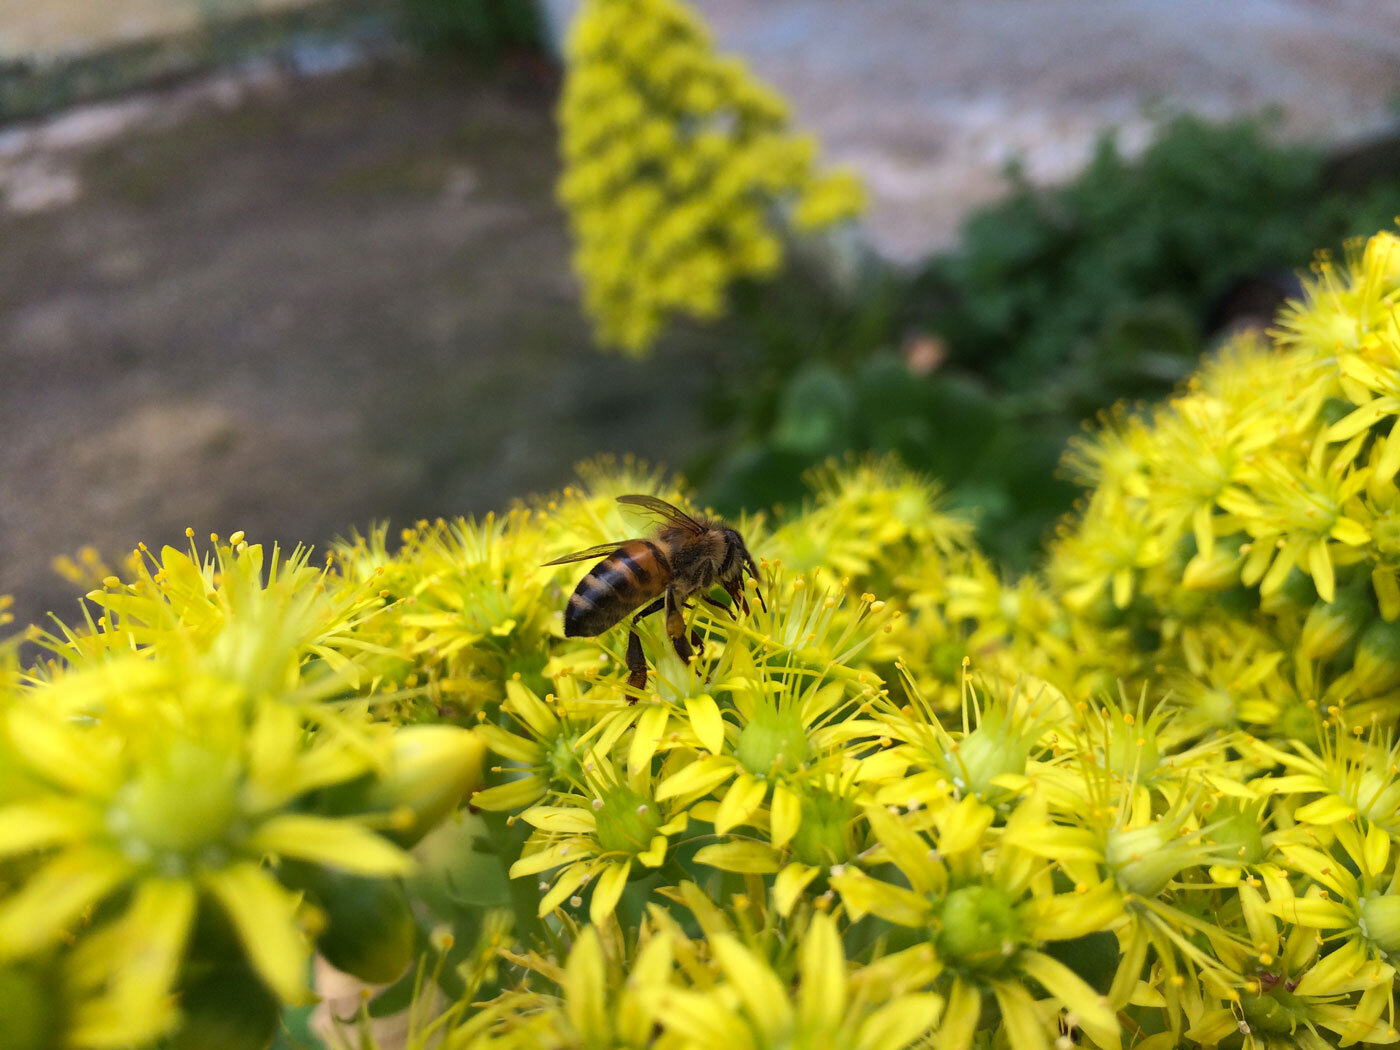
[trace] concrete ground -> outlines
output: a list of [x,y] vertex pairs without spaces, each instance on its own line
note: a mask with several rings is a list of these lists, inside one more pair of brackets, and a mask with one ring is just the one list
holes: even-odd
[[674,339],[643,365],[595,352],[579,308],[563,219],[553,201],[552,87],[529,72],[473,78],[426,65],[388,64],[305,81],[274,75],[198,85],[170,94],[91,108],[0,141],[0,272],[0,593],[14,593],[21,623],[53,610],[75,614],[74,588],[52,573],[51,559],[91,542],[111,559],[139,542],[183,544],[183,529],[318,544],[371,521],[487,510],[570,481],[574,462],[601,452],[629,452],[682,465],[696,446],[698,392],[710,336]]

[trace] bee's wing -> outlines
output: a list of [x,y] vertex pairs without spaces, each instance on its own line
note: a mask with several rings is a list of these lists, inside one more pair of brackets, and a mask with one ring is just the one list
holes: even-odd
[[617,497],[617,502],[643,508],[650,511],[672,524],[698,534],[705,532],[706,527],[676,507],[655,496],[642,494],[630,494]]
[[559,565],[596,558],[606,557],[628,542],[624,540],[606,543],[572,553],[542,564],[546,566]]

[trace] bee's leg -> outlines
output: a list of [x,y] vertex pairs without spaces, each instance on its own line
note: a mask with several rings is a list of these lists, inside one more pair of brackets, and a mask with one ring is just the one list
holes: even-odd
[[[661,609],[665,604],[665,598],[659,598],[642,609],[633,618],[633,625],[629,630],[626,662],[629,673],[628,684],[630,688],[640,691],[645,689],[648,670],[644,653],[635,625],[640,619]],[[635,698],[628,702],[635,703]]]
[[691,648],[685,637],[685,625],[681,602],[675,599],[674,588],[668,587],[665,597],[666,607],[666,629],[678,656],[683,663],[689,663],[693,655]]
[[[626,660],[629,673],[628,684],[630,688],[640,691],[645,689],[648,672],[647,664],[639,636],[634,629],[629,629]],[[636,703],[636,698],[630,698],[628,703]]]
[[733,606],[721,603],[707,595],[701,596],[705,602],[725,612],[733,619],[737,618]]

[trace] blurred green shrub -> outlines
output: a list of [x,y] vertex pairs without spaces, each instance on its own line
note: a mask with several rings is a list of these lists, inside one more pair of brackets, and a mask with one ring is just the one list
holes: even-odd
[[1020,172],[1012,169],[1010,198],[971,217],[958,250],[931,263],[914,290],[941,303],[933,325],[948,341],[954,362],[986,375],[1010,390],[1042,389],[1048,383],[1099,406],[1119,396],[1156,396],[1194,367],[1215,307],[1248,277],[1283,284],[1289,271],[1306,265],[1319,244],[1337,251],[1344,240],[1388,225],[1400,207],[1400,179],[1389,179],[1362,193],[1334,191],[1324,183],[1324,157],[1317,147],[1273,143],[1265,119],[1254,118],[1216,125],[1189,116],[1167,123],[1152,146],[1137,160],[1125,159],[1112,136],[1104,136],[1091,163],[1075,181],[1048,192],[1031,187]]
[[404,31],[410,40],[425,51],[441,53],[460,53],[479,60],[492,61],[513,50],[542,50],[545,43],[545,22],[536,0],[400,0],[400,15]]

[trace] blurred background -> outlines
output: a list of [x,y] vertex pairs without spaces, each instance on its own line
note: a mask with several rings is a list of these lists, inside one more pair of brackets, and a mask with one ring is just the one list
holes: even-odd
[[1388,226],[1400,209],[1400,7],[1396,0],[760,0],[693,0],[716,45],[789,102],[791,124],[820,140],[822,163],[848,167],[865,187],[864,215],[817,239],[792,243],[781,268],[732,283],[717,316],[669,323],[643,357],[604,352],[595,342],[556,185],[562,173],[556,111],[569,72],[561,43],[579,4],[551,0],[0,0],[0,593],[13,593],[18,622],[76,614],[75,584],[54,570],[55,558],[116,561],[138,542],[182,544],[184,529],[315,545],[373,521],[480,512],[569,483],[577,460],[626,453],[685,472],[703,500],[729,513],[802,499],[804,472],[834,455],[888,452],[946,484],[951,502],[976,511],[986,547],[1023,566],[1075,493],[1054,471],[1065,440],[1110,406],[1164,396],[1228,332],[1266,323],[1319,248],[1341,253],[1348,238]]

